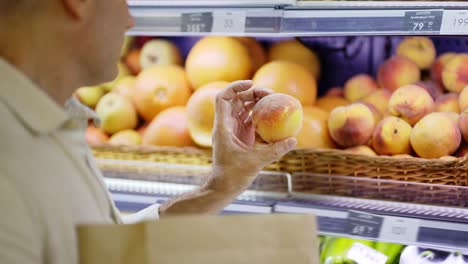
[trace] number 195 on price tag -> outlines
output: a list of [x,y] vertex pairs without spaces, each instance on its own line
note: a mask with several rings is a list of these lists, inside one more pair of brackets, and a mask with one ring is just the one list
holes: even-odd
[[468,34],[468,10],[445,10],[443,16],[442,24],[440,32],[442,34],[464,34],[462,35]]

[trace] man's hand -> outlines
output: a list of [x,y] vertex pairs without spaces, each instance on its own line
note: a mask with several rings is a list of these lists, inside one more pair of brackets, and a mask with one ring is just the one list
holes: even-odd
[[257,102],[262,98],[273,92],[265,88],[253,87],[252,81],[237,81],[232,83],[217,95],[216,102],[216,110],[213,135],[213,169],[212,176],[207,183],[192,193],[176,198],[161,206],[160,211],[161,216],[173,214],[186,214],[217,213],[225,207],[251,184],[261,170],[267,165],[279,159],[293,148],[296,144],[296,140],[291,138],[272,144],[256,144],[255,135],[255,129],[250,112]]
[[252,86],[252,81],[238,81],[232,83],[216,96],[216,111],[213,135],[213,165],[214,177],[218,177],[225,185],[220,187],[225,190],[223,191],[244,189],[252,182],[260,171],[269,164],[279,159],[293,148],[296,144],[296,139],[290,138],[270,145],[262,144],[256,144],[255,135],[256,137],[255,129],[250,112],[258,101],[262,98],[273,93],[271,90]]

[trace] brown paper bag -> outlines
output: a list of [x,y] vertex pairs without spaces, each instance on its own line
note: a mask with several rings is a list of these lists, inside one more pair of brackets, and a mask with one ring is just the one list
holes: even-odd
[[316,231],[316,221],[314,216],[308,215],[280,214],[276,215],[250,215],[177,217],[130,225],[90,225],[78,227],[80,258],[80,264],[222,264],[287,264],[318,264],[319,246]]

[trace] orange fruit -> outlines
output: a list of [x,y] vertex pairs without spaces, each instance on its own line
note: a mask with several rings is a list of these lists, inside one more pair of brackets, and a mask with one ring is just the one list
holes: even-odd
[[190,98],[187,104],[187,110],[188,126],[191,137],[197,144],[203,147],[212,147],[212,131],[214,123],[215,111],[215,100],[218,93],[230,83],[227,82],[219,81],[206,84],[196,90]]
[[174,106],[181,106],[186,104],[191,94],[191,87],[184,70],[182,67],[175,65],[157,65],[144,69],[138,76],[135,84],[133,100],[138,112],[143,119],[150,122],[158,113],[167,108]]
[[172,107],[165,110],[158,114],[151,122],[145,130],[142,141],[145,145],[168,146],[173,146],[177,147],[190,146],[194,145],[189,133],[188,128],[187,115],[186,108],[181,106],[176,107]]
[[225,81],[229,82],[239,80],[248,79],[251,75],[253,66],[247,47],[234,37],[209,36],[201,39],[191,49],[186,60],[186,69],[188,78],[195,89],[205,84],[215,81]]
[[309,105],[313,105],[315,102],[317,94],[317,85],[316,80],[313,75],[302,66],[288,61],[273,61],[262,66],[256,73],[253,78],[255,86],[258,86],[268,88],[280,93],[284,93],[296,97],[304,106]]
[[298,41],[293,39],[294,40],[287,40],[278,42],[272,45],[269,50],[268,55],[269,61],[280,60],[284,60],[296,63],[304,67],[313,74],[316,79],[319,79],[320,75],[321,67],[319,58],[315,52],[308,48]]
[[238,40],[240,40],[247,48],[249,52],[250,57],[252,61],[252,75],[264,64],[267,62],[267,57],[265,49],[262,46],[255,38],[249,37],[239,37]]

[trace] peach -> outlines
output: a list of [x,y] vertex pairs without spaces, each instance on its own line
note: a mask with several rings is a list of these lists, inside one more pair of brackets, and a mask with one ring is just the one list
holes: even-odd
[[214,123],[215,111],[215,102],[216,96],[221,90],[230,84],[226,82],[219,81],[206,84],[195,91],[190,98],[186,106],[187,108],[188,127],[191,136],[197,145],[204,147],[212,147],[212,131]]
[[458,160],[458,158],[454,156],[443,156],[439,158],[439,160],[448,161],[453,161]]
[[411,146],[418,155],[423,158],[438,158],[451,155],[457,150],[461,142],[461,134],[457,125],[444,113],[435,112],[429,114],[420,120],[413,128],[410,137]]
[[407,121],[410,125],[414,125],[422,118],[430,112],[434,111],[435,105],[434,101],[427,91],[419,86],[413,85],[407,85],[395,91],[392,95],[390,99],[388,108],[391,115],[399,117]]
[[256,129],[256,131],[262,139],[269,143],[283,140],[291,137],[295,137],[300,131],[302,126],[303,112],[301,103],[295,98],[289,95],[279,93],[275,93],[264,97],[256,103],[252,111],[252,119]]
[[327,93],[326,91],[325,96],[333,96],[342,97],[342,98],[344,97],[344,93],[343,88],[336,86],[334,86],[327,90]]
[[417,85],[425,89],[431,96],[435,101],[439,96],[443,95],[444,91],[442,86],[432,81],[419,81],[421,82],[416,82],[415,85]]
[[128,129],[130,130],[126,130],[120,131],[111,136],[108,142],[111,145],[119,146],[124,145],[130,146],[131,145],[137,145],[141,144],[142,138],[142,137],[138,131],[132,130]]
[[93,146],[97,146],[105,144],[109,139],[108,135],[103,131],[99,128],[98,128],[93,125],[89,125],[91,126],[88,126],[85,132],[85,139],[88,145]]
[[449,93],[441,96],[436,99],[435,104],[435,111],[438,112],[452,112],[459,113],[460,111],[458,100],[458,96],[459,97],[457,93]]
[[362,155],[371,156],[377,156],[376,152],[366,145],[358,145],[360,146],[351,147],[343,150],[345,151],[345,152]]
[[468,53],[463,53],[465,54],[460,54],[455,56],[455,57],[448,61],[442,72],[442,80],[445,87],[448,91],[455,92],[461,92],[464,88],[464,87],[468,85]]
[[431,72],[430,72],[432,80],[438,84],[439,86],[443,86],[442,77],[442,72],[445,67],[450,60],[455,57],[456,53],[450,52],[438,56],[435,62],[431,68]]
[[412,158],[414,157],[409,154],[395,154],[397,155],[392,155],[392,157],[397,158]]
[[391,96],[391,92],[386,89],[379,89],[374,91],[365,97],[360,100],[360,102],[364,102],[372,105],[375,107],[383,114],[387,111],[389,101]]
[[380,87],[388,89],[391,91],[394,91],[401,87],[405,85],[412,84],[420,80],[421,74],[420,70],[417,65],[407,58],[395,56],[387,60],[379,67],[377,75],[378,75],[378,82]]
[[142,68],[140,63],[141,49],[132,49],[125,57],[125,63],[132,74],[135,75],[139,74],[141,72]]
[[320,108],[328,112],[331,112],[334,108],[350,104],[350,102],[346,99],[341,97],[335,96],[328,96],[328,95],[318,99],[315,104],[315,106]]
[[436,50],[434,45],[431,39],[427,37],[417,36],[413,37],[406,37],[398,46],[396,52],[397,56],[405,57],[409,59],[415,63],[419,68],[423,70],[428,69],[432,66],[435,60],[436,56]]
[[460,115],[458,121],[458,126],[465,141],[466,142],[468,142],[468,109],[465,109]]
[[311,106],[304,106],[303,109],[303,116],[302,127],[299,133],[296,137],[297,141],[297,148],[334,148],[335,145],[329,134],[327,121],[328,119],[329,113],[317,107]]
[[383,114],[373,105],[365,102],[359,102],[361,103],[368,107],[371,111],[373,115],[375,123],[376,124],[383,118]]
[[407,154],[411,153],[410,138],[412,127],[404,120],[397,117],[390,116],[380,121],[377,125],[373,133],[372,140],[372,145],[374,149],[378,154],[383,155],[388,155]]
[[350,105],[335,108],[330,114],[328,121],[328,126],[329,132],[333,140],[339,145],[343,147],[351,147],[361,145],[365,145],[369,140],[372,134],[375,124],[374,116],[369,107],[361,103],[354,103]]
[[353,102],[358,100],[368,95],[374,91],[378,89],[377,83],[375,81],[372,77],[366,74],[360,74],[353,77],[346,82],[344,88],[344,95],[346,99]]
[[468,109],[468,85],[464,87],[464,88],[459,95],[458,104],[459,102],[459,107],[460,111],[464,111],[467,107]]
[[459,119],[460,115],[459,113],[451,112],[442,112],[445,114],[455,123],[458,124]]

